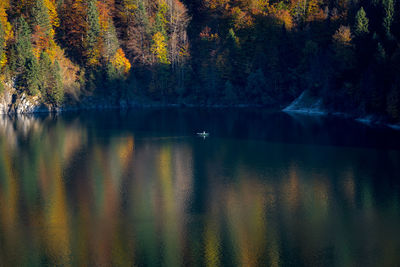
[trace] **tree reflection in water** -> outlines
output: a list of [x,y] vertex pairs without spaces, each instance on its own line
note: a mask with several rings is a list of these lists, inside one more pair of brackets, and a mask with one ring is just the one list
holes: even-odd
[[[69,265],[128,266],[265,266],[300,265],[339,266],[368,265],[393,266],[400,261],[398,253],[400,246],[398,225],[400,221],[399,195],[400,155],[399,150],[390,150],[383,144],[371,148],[364,142],[370,137],[380,136],[379,129],[352,128],[349,137],[343,137],[337,130],[332,133],[321,132],[331,124],[319,120],[315,122],[303,121],[287,116],[240,112],[215,111],[215,116],[211,120],[208,111],[195,115],[197,111],[151,111],[84,115],[3,117],[0,121],[0,265],[9,266]],[[214,130],[211,138],[204,141],[191,134],[197,131],[193,125],[194,117],[201,127]],[[271,125],[264,127],[277,132],[261,134],[253,129],[262,130],[267,120]],[[291,136],[295,128],[300,136]],[[363,135],[364,143],[355,137]]]

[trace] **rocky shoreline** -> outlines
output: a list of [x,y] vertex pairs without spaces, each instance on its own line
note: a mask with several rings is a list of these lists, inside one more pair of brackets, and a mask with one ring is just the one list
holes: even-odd
[[293,113],[302,115],[307,116],[333,116],[342,117],[355,120],[360,123],[370,126],[385,126],[396,130],[400,130],[400,123],[395,124],[388,122],[387,118],[381,116],[373,115],[361,115],[339,112],[327,109],[322,103],[322,98],[312,97],[306,89],[302,94],[286,107],[281,110],[284,112],[289,113]]
[[[81,102],[76,101],[72,103],[57,107],[41,103],[38,96],[29,96],[24,93],[18,98],[16,92],[7,89],[0,98],[0,114],[4,115],[44,113],[57,113],[78,111],[87,110],[103,110],[120,109],[143,108],[183,107],[192,108],[263,108],[262,106],[256,105],[237,105],[215,104],[208,104],[174,103],[168,103],[153,101],[147,99],[127,100],[123,100],[111,99],[103,97],[87,96]],[[330,112],[323,108],[318,99],[314,99],[305,101],[304,99],[308,99],[305,93],[303,93],[289,105],[281,110],[284,112],[301,114],[305,116],[334,116],[345,117],[370,126],[385,126],[396,130],[400,130],[400,124],[396,124],[390,123],[383,118],[377,117],[372,115],[363,117],[345,113],[337,112]]]
[[257,108],[263,107],[259,105],[237,104],[233,105],[221,104],[211,104],[207,103],[199,104],[185,103],[187,102],[177,103],[171,103],[151,100],[139,97],[135,99],[118,99],[114,97],[86,96],[78,101],[70,101],[67,103],[57,107],[50,105],[41,103],[39,97],[35,96],[29,96],[24,93],[19,97],[15,90],[6,90],[0,98],[0,114],[6,115],[17,114],[49,113],[58,113],[71,111],[90,110],[124,109],[137,108],[151,108],[174,107],[183,107],[194,108],[198,107],[211,108],[229,108],[233,107],[240,108],[248,108],[252,107]]

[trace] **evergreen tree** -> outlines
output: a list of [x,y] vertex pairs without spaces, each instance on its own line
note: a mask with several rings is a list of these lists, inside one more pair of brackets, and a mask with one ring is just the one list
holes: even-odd
[[391,120],[395,121],[399,121],[400,119],[400,91],[398,87],[398,84],[395,84],[389,92],[386,102],[387,102],[387,106],[386,110]]
[[230,104],[235,103],[237,100],[236,90],[232,83],[229,80],[225,82],[224,88],[223,97],[226,102]]
[[267,85],[265,77],[261,69],[258,69],[256,72],[252,73],[248,76],[246,90],[247,95],[251,97],[253,99],[248,99],[252,102],[256,100],[263,102],[263,98],[262,100],[263,94],[261,93],[266,90]]
[[383,20],[383,24],[387,37],[390,38],[392,37],[391,30],[392,25],[394,18],[394,0],[383,0],[382,3],[384,8],[385,14],[385,16]]
[[358,36],[362,36],[369,33],[369,19],[368,19],[364,10],[362,6],[357,13],[355,19],[355,34]]
[[375,57],[378,63],[382,63],[381,64],[385,62],[386,58],[386,52],[383,46],[379,41],[377,45],[377,50],[375,54]]
[[114,91],[115,91],[120,88],[118,88],[118,80],[122,79],[121,78],[120,74],[114,65],[110,62],[108,62],[105,69],[106,79],[105,83],[107,86],[107,92]]
[[34,27],[39,26],[41,30],[45,32],[47,34],[49,34],[52,27],[47,7],[45,5],[44,0],[36,0],[35,3],[32,8],[33,23]]
[[46,52],[42,52],[40,58],[40,72],[42,77],[40,84],[40,90],[43,96],[45,97],[46,101],[52,104],[57,105],[61,104],[63,100],[64,94],[63,86],[60,72],[60,68],[59,64],[57,60],[53,63],[51,61],[49,56]]
[[37,95],[39,92],[40,78],[41,80],[39,66],[36,58],[32,55],[26,59],[25,70],[25,72],[23,73],[21,78],[23,83],[22,82],[23,87],[20,89],[25,90],[31,95]]
[[373,6],[377,6],[380,2],[382,0],[373,0],[371,1]]
[[49,86],[51,70],[51,61],[49,56],[48,53],[44,52],[43,51],[40,55],[39,62],[39,70],[42,77],[39,88],[41,92],[42,96],[47,96],[47,89]]
[[155,17],[155,20],[153,32],[155,33],[159,32],[166,36],[166,27],[167,21],[166,14],[168,10],[168,7],[164,0],[160,0],[158,4],[158,10]]
[[98,45],[99,36],[100,32],[99,15],[96,3],[96,0],[88,0],[87,20],[88,26],[86,37],[86,55],[87,65],[92,66],[96,65],[98,63],[100,55]]
[[31,32],[29,26],[23,17],[20,17],[17,21],[15,27],[16,28],[15,35],[15,43],[12,49],[12,55],[11,60],[12,58],[11,66],[12,70],[19,72],[22,72],[26,65],[27,58],[33,57],[32,51],[31,36]]
[[59,64],[57,60],[55,60],[52,67],[54,82],[53,86],[50,89],[50,94],[51,100],[54,104],[59,105],[63,102],[64,98],[64,90],[62,82],[60,65]]

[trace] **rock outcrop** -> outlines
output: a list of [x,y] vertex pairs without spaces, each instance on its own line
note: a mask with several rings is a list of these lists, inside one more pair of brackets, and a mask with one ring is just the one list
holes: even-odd
[[50,108],[40,103],[38,96],[29,96],[24,93],[20,96],[13,90],[6,90],[0,98],[0,114],[22,114],[42,112],[49,112]]
[[323,105],[322,99],[311,96],[311,95],[308,91],[304,91],[300,96],[293,101],[290,105],[283,109],[284,112],[297,113],[303,113],[313,115],[323,115],[327,113]]

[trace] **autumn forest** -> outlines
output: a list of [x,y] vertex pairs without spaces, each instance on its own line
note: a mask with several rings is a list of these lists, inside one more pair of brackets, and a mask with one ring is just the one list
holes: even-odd
[[38,98],[45,105],[60,106],[76,103],[95,97],[117,103],[123,100],[157,101],[161,103],[207,105],[255,105],[282,108],[306,90],[313,97],[321,98],[326,109],[362,115],[372,114],[384,117],[393,122],[400,122],[400,27],[398,13],[400,2],[392,0],[164,0],[0,0],[0,92],[14,90],[14,98],[25,96]]

